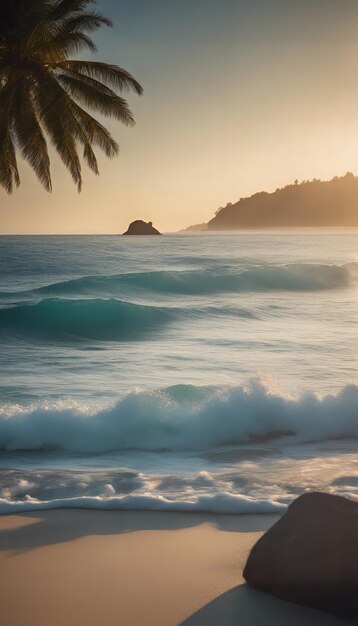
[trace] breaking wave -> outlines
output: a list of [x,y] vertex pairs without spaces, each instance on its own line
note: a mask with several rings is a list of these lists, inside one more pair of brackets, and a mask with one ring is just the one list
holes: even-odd
[[83,453],[101,453],[113,450],[209,450],[224,446],[259,442],[265,445],[274,441],[281,444],[358,438],[358,385],[345,386],[340,392],[322,397],[311,393],[292,398],[270,388],[261,381],[252,381],[248,387],[218,388],[180,385],[152,392],[133,392],[118,401],[115,405],[96,411],[77,405],[39,405],[29,408],[18,406],[5,406],[0,409],[0,450],[59,450]]
[[141,510],[179,512],[201,512],[227,514],[250,514],[273,513],[280,514],[286,509],[286,505],[272,500],[258,500],[249,496],[244,496],[228,493],[223,493],[176,500],[159,495],[134,495],[110,497],[97,496],[93,497],[75,497],[45,501],[31,498],[21,501],[14,501],[0,498],[0,514],[12,514],[27,511],[49,510],[62,508],[79,509],[122,510]]
[[[82,277],[48,285],[23,293],[40,294],[47,296],[56,296],[115,295],[129,289],[184,295],[203,295],[224,292],[267,291],[273,290],[296,291],[308,291],[344,288],[358,281],[358,263],[351,262],[343,265],[307,264],[274,265],[260,266],[237,271],[232,268],[228,268],[176,271],[159,271]],[[9,292],[0,295],[9,296]]]

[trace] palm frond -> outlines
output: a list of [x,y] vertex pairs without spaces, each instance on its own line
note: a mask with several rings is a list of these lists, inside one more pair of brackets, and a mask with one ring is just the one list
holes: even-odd
[[110,20],[101,14],[97,12],[91,11],[93,12],[79,12],[73,15],[71,15],[63,20],[60,27],[62,31],[73,32],[92,32],[98,29],[103,25],[110,27],[113,25],[111,20]]
[[86,34],[78,32],[61,32],[56,35],[40,42],[34,47],[34,52],[46,61],[46,58],[62,60],[72,53],[76,54],[83,49],[87,49],[92,53],[96,52],[97,48],[93,41]]
[[20,180],[17,164],[13,134],[10,128],[2,124],[0,125],[0,143],[1,147],[0,152],[0,185],[4,187],[6,191],[10,194],[12,193],[15,185],[19,188]]
[[56,78],[65,89],[67,93],[87,107],[91,108],[98,111],[104,116],[116,118],[128,126],[134,125],[135,121],[126,101],[109,88],[96,81],[86,81],[67,75],[60,74]]
[[83,129],[91,144],[94,144],[100,148],[105,154],[110,160],[119,154],[119,147],[116,141],[112,137],[108,130],[87,112],[74,102],[72,102],[72,110],[75,117],[78,122]]
[[84,144],[83,156],[91,170],[97,175],[99,175],[99,172],[97,160],[93,150],[88,139]]
[[59,69],[84,74],[92,78],[100,81],[120,91],[131,89],[139,95],[143,95],[143,88],[135,78],[127,71],[116,65],[93,61],[71,60],[67,60],[52,65],[53,69]]
[[39,114],[39,118],[51,139],[60,157],[65,165],[69,170],[73,179],[80,193],[82,186],[81,164],[79,159],[75,140],[78,136],[78,131],[77,126],[74,122],[65,93],[58,84],[56,80],[50,75],[44,73],[38,77],[36,88],[33,92]]
[[12,125],[11,120],[11,112],[14,96],[14,90],[12,85],[7,84],[0,89],[0,185],[4,187],[8,193],[12,193],[15,184],[18,188],[20,184],[20,179],[17,164]]
[[49,19],[53,21],[62,19],[73,12],[77,12],[85,10],[89,5],[94,3],[94,0],[58,0],[54,5],[49,15]]
[[[76,157],[71,170],[71,151],[63,155],[57,147],[58,143],[61,139],[61,135],[65,132],[70,133],[72,137],[83,145],[83,155],[88,165],[93,172],[98,175],[99,171],[96,157],[90,144],[94,144],[104,151],[108,158],[112,158],[118,154],[119,150],[117,143],[113,140],[108,130],[73,101],[57,81],[52,76],[45,76],[38,84],[35,96],[38,100],[38,106],[43,107],[42,114],[43,121],[65,165],[70,169],[74,180],[78,183],[78,163]],[[60,118],[56,113],[59,108],[66,113]]]
[[[54,97],[51,106],[56,106],[56,99],[59,104],[59,109],[66,112],[67,123],[71,125],[71,131],[83,144],[83,132],[90,143],[98,146],[105,153],[108,158],[114,158],[119,152],[119,146],[111,136],[109,131],[86,111],[79,106],[57,82],[55,78],[51,76],[46,76],[47,80],[51,81]],[[40,84],[36,91],[35,97],[39,97],[42,88]],[[41,103],[46,104],[42,98]]]
[[31,95],[29,85],[23,84],[18,86],[15,93],[14,106],[12,113],[14,124],[14,129],[17,141],[24,159],[27,160],[33,170],[41,183],[47,191],[51,191],[52,187],[50,171],[50,161],[48,153],[46,140],[40,126]]

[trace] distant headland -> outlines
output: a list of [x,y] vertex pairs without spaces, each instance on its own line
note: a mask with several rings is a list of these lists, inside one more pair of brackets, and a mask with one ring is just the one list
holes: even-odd
[[161,233],[155,228],[153,226],[152,222],[146,222],[142,220],[134,220],[129,226],[126,232],[123,233],[123,235],[160,235]]
[[208,223],[188,227],[185,232],[228,230],[279,227],[345,227],[358,226],[358,178],[349,172],[344,176],[340,177],[336,176],[329,181],[323,181],[316,179],[294,183],[278,189],[272,193],[262,191],[233,203],[229,203],[224,207],[219,208],[212,219]]

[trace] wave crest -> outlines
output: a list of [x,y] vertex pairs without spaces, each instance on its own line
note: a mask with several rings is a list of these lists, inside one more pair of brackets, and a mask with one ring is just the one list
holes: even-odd
[[244,269],[240,271],[224,268],[220,271],[208,269],[202,270],[168,271],[147,272],[104,276],[90,276],[51,285],[38,289],[46,294],[67,293],[84,294],[106,292],[112,293],[121,288],[143,289],[158,292],[188,295],[205,295],[218,292],[264,291],[273,290],[303,291],[333,289],[345,287],[358,280],[358,263],[352,263],[340,265],[308,264],[276,265]]
[[151,392],[132,392],[112,406],[93,413],[88,407],[68,406],[5,407],[0,410],[0,450],[37,450],[52,449],[79,452],[104,452],[112,450],[208,450],[223,446],[258,442],[265,443],[279,442],[290,443],[358,438],[358,385],[347,386],[335,395],[327,395],[321,398],[311,393],[291,399],[276,391],[272,391],[262,381],[255,381],[246,388],[242,386],[222,389],[181,385]]
[[[33,295],[38,294],[44,296],[96,296],[103,297],[115,296],[129,290],[135,290],[182,295],[208,295],[216,293],[233,292],[268,291],[272,290],[293,291],[307,291],[337,289],[349,286],[357,282],[358,276],[358,263],[352,262],[340,265],[314,264],[295,264],[258,266],[239,270],[225,267],[217,269],[207,269],[175,271],[157,271],[110,275],[86,276],[47,285],[22,294]],[[7,292],[0,294],[5,297],[14,296],[14,293]]]
[[87,299],[70,300],[62,299],[46,299],[34,304],[21,304],[0,310],[0,325],[3,329],[22,334],[42,337],[54,340],[86,339],[114,341],[119,340],[132,340],[142,336],[150,331],[157,329],[170,321],[170,312],[160,307],[142,305],[115,300]]

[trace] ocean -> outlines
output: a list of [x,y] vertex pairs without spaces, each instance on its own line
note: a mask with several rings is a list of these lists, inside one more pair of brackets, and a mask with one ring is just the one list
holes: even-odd
[[239,513],[281,512],[299,494],[312,489],[358,497],[358,229],[176,234],[155,237],[83,236],[0,236],[0,513],[66,507],[200,511]]

